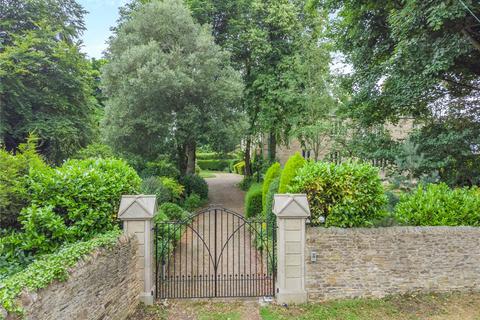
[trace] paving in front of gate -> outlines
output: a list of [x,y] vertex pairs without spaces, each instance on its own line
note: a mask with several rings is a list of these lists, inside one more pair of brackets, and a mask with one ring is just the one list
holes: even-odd
[[241,180],[241,176],[221,173],[215,178],[206,179],[209,185],[209,199],[210,205],[232,209],[233,212],[216,209],[209,210],[195,217],[191,223],[187,226],[171,258],[159,272],[163,277],[159,284],[159,298],[167,297],[172,298],[218,297],[241,297],[270,295],[273,291],[273,280],[267,259],[271,257],[265,250],[261,251],[257,250],[252,242],[252,225],[246,224],[243,218],[243,209],[244,193],[236,186]]

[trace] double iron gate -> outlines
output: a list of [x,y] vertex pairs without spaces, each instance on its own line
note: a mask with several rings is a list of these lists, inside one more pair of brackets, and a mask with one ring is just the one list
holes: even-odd
[[156,297],[160,299],[169,298],[199,298],[273,296],[275,288],[275,274],[276,270],[275,245],[276,227],[274,221],[270,223],[264,220],[256,220],[248,219],[238,213],[222,208],[208,208],[193,214],[184,220],[156,223],[155,230],[156,281],[155,291]]

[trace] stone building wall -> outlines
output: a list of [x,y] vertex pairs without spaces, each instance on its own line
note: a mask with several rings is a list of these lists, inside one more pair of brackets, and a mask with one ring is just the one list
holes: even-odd
[[125,319],[133,313],[138,304],[141,288],[137,270],[138,261],[137,252],[138,245],[136,236],[121,235],[114,248],[102,248],[92,253],[78,263],[70,272],[68,279],[64,282],[55,282],[47,287],[36,292],[24,292],[19,299],[21,304],[25,310],[27,319],[75,319],[79,320],[86,319]]
[[[430,292],[480,290],[480,228],[468,227],[403,227],[381,228],[355,228],[349,229],[308,227],[306,237],[306,288],[309,300],[325,300],[360,297],[381,297],[392,294],[401,294],[411,292]],[[311,262],[311,251],[317,252],[317,262]]]

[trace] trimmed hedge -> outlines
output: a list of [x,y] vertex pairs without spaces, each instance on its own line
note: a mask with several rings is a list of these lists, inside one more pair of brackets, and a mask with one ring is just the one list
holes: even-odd
[[197,153],[196,155],[196,159],[199,160],[209,160],[228,159],[234,159],[238,157],[237,155],[229,153],[228,154],[224,154],[213,152],[206,152],[202,153]]
[[297,170],[301,168],[305,165],[306,161],[298,152],[291,156],[288,160],[285,165],[284,169],[283,169],[280,177],[279,193],[286,193],[293,179],[297,175]]
[[248,218],[254,217],[261,214],[262,212],[262,184],[258,183],[254,183],[256,184],[252,184],[246,194],[245,199],[245,216]]
[[197,164],[202,170],[219,171],[224,171],[228,170],[230,164],[230,160],[226,159],[211,159],[207,160],[197,160]]
[[270,185],[274,179],[275,179],[280,176],[281,172],[281,168],[279,163],[275,161],[268,169],[265,174],[262,189],[262,196],[263,210],[262,212],[266,213],[266,197],[269,190]]
[[298,170],[297,175],[288,191],[296,193],[306,193],[309,202],[311,213],[311,223],[316,225],[320,224],[320,216],[325,217],[325,226],[348,227],[357,227],[372,226],[374,222],[385,215],[385,208],[387,201],[377,168],[367,163],[347,162],[339,164],[320,162],[308,162],[305,166]]
[[232,170],[233,172],[238,174],[243,175],[245,174],[245,161],[243,160],[237,163],[236,163],[232,166],[233,170]]
[[421,185],[411,193],[402,195],[395,209],[395,217],[403,224],[418,226],[480,226],[480,187],[450,189],[445,183],[435,184]]
[[21,315],[23,311],[20,306],[16,305],[15,300],[25,288],[30,291],[34,291],[46,287],[55,280],[64,281],[68,278],[68,272],[81,258],[90,253],[95,249],[101,247],[110,247],[114,246],[121,232],[117,229],[103,234],[98,235],[88,241],[73,243],[61,248],[58,252],[41,256],[24,270],[13,275],[3,281],[0,287],[0,304],[9,312]]

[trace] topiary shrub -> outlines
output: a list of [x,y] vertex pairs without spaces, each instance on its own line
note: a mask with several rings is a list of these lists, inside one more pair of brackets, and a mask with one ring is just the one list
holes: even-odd
[[378,173],[378,169],[366,163],[347,162],[336,165],[332,163],[318,162],[309,162],[303,167],[299,169],[288,192],[306,193],[309,202],[311,213],[311,223],[317,225],[321,223],[320,216],[325,217],[325,226],[352,227],[371,226],[375,220],[379,219],[385,214],[384,210],[387,200]]
[[296,175],[298,170],[304,166],[306,162],[304,158],[298,153],[296,153],[290,157],[286,163],[284,168],[281,173],[280,183],[278,193],[286,193],[293,179]]
[[245,161],[243,160],[239,162],[238,162],[233,165],[233,172],[238,174],[243,175],[245,174]]
[[281,168],[279,163],[275,161],[268,169],[265,174],[262,189],[262,202],[264,206],[262,212],[266,213],[266,198],[270,185],[274,179],[275,179],[280,176],[281,172]]
[[192,193],[186,198],[183,204],[183,208],[188,211],[191,212],[201,207],[205,204],[205,200],[201,199],[200,196],[194,193]]
[[164,214],[169,220],[174,221],[180,221],[185,219],[188,218],[189,214],[188,212],[178,205],[174,203],[165,203],[161,204],[158,210],[159,214]]
[[197,175],[186,175],[181,178],[180,181],[183,185],[185,188],[185,192],[187,196],[188,196],[193,193],[199,195],[201,199],[207,199],[208,197],[208,185],[204,178],[201,177]]
[[246,194],[245,199],[245,216],[248,218],[254,217],[262,213],[262,184],[256,183],[251,185]]
[[141,172],[141,176],[144,177],[156,176],[161,177],[168,177],[176,180],[180,177],[180,172],[174,164],[166,160],[163,159],[158,161],[148,162],[145,164],[145,168]]
[[403,224],[418,226],[458,226],[462,225],[469,226],[480,226],[480,191],[479,187],[450,189],[445,183],[438,184],[419,185],[416,190],[411,193],[402,195],[395,209],[395,216]]

